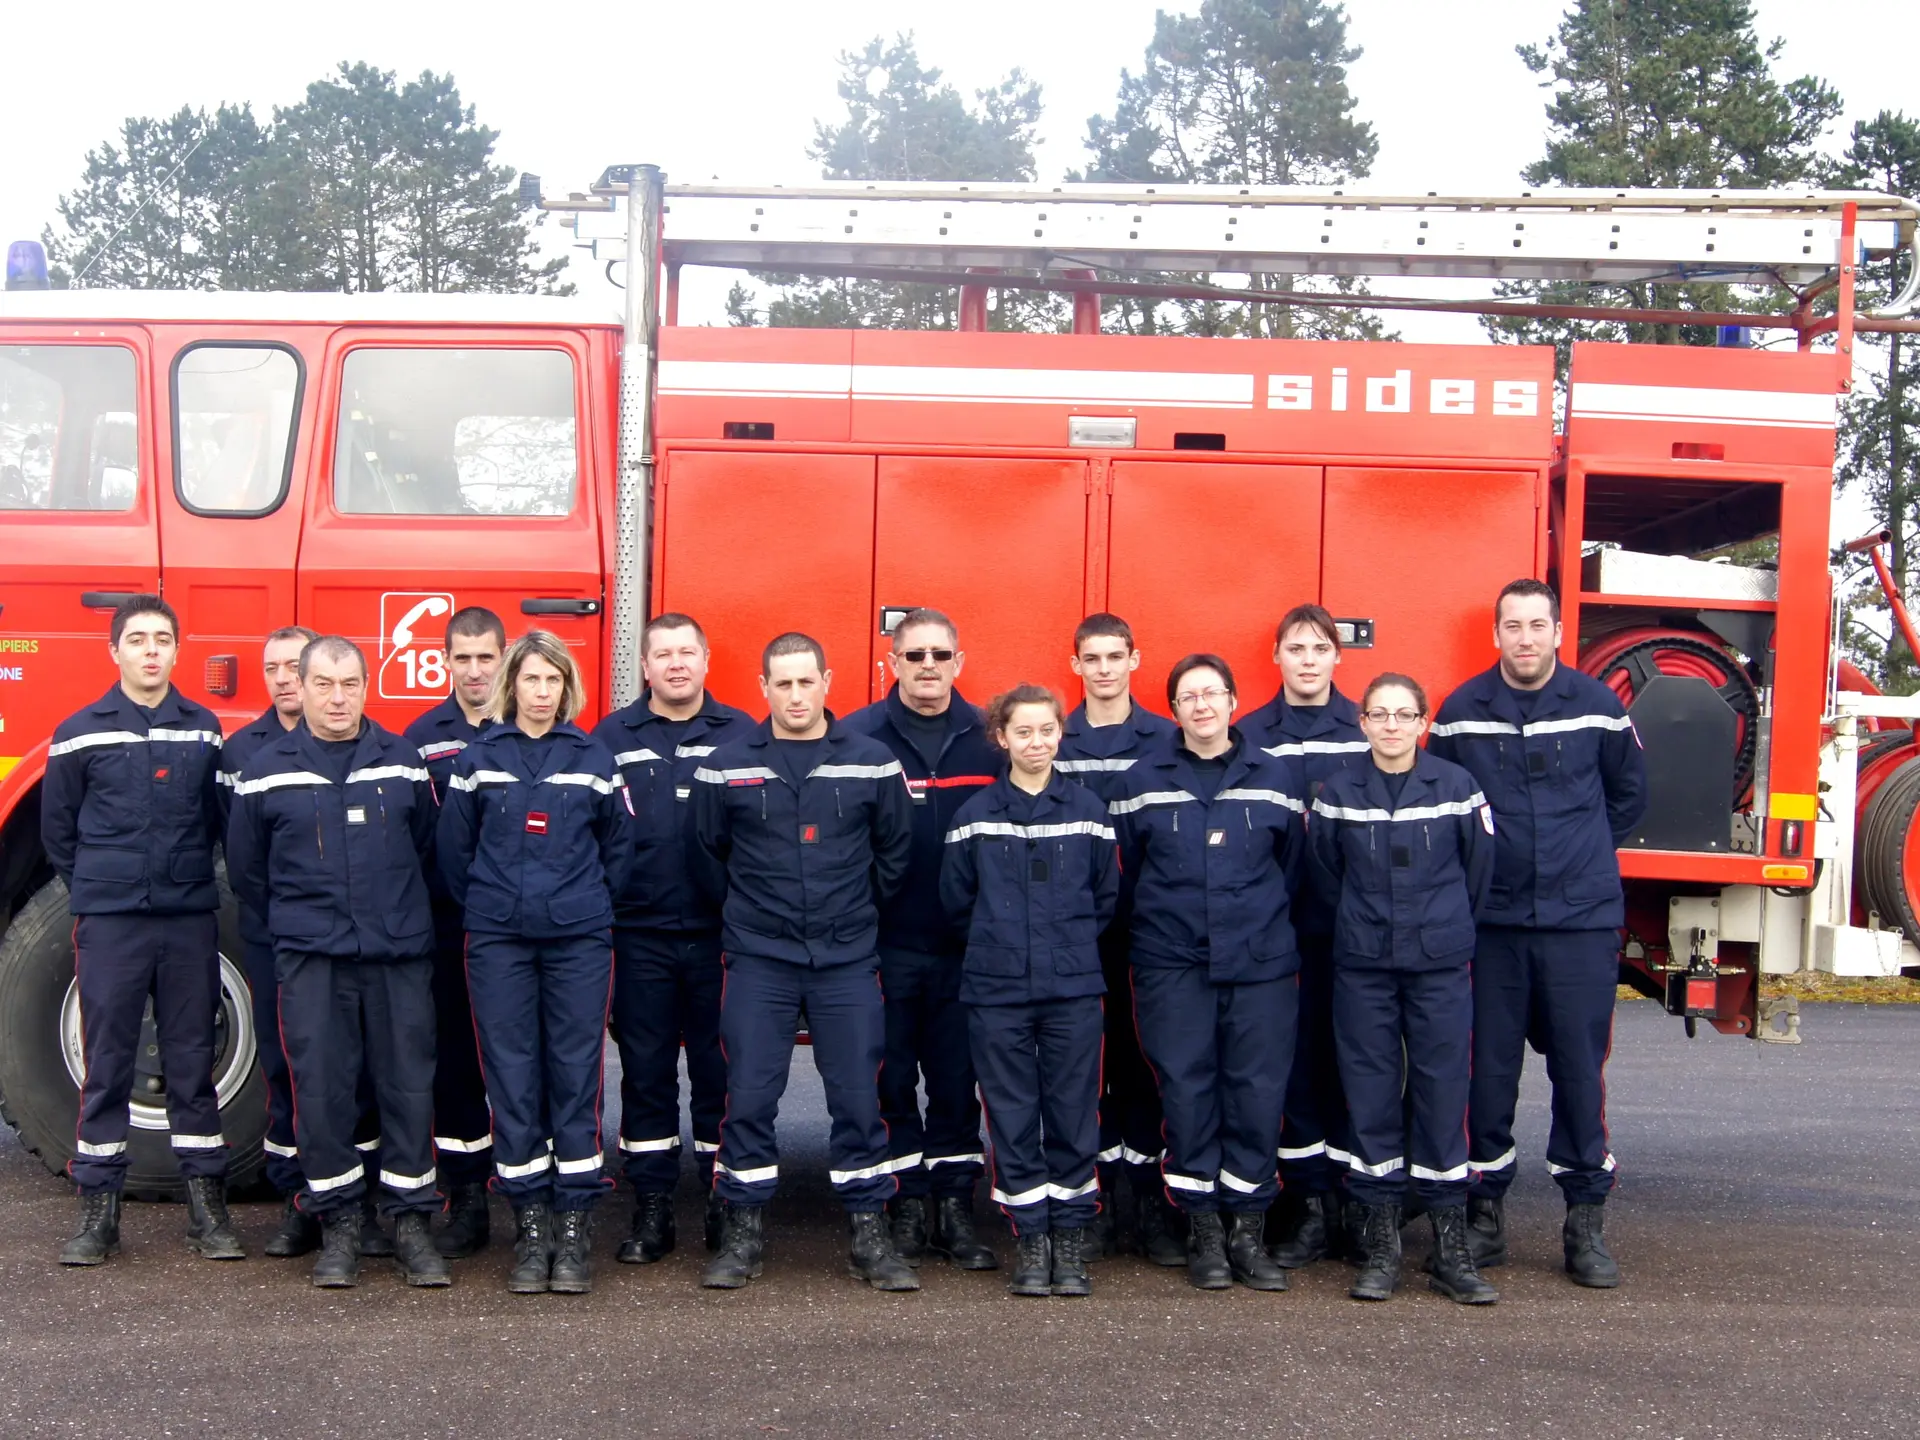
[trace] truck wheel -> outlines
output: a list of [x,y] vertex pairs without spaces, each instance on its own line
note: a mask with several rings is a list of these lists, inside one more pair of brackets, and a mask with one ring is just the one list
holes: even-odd
[[[74,1153],[80,1082],[83,1070],[71,917],[65,885],[56,879],[44,886],[16,914],[0,943],[0,1118],[15,1129],[23,1145],[61,1175]],[[224,887],[220,918],[221,1008],[216,1020],[214,1071],[223,1132],[229,1144],[230,1189],[243,1190],[258,1179],[264,1166],[265,1084],[259,1067],[249,994],[241,965],[236,905]],[[150,1007],[143,1029],[130,1112],[128,1196],[145,1199],[178,1198],[184,1189],[169,1141],[165,1096]]]

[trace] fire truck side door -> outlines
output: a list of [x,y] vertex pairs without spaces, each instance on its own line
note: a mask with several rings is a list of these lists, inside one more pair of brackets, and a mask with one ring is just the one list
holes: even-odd
[[586,337],[566,330],[368,331],[336,333],[319,388],[319,458],[300,549],[297,601],[301,622],[319,631],[345,634],[365,647],[370,664],[369,713],[397,730],[448,693],[443,631],[454,611],[479,604],[499,614],[511,639],[536,627],[566,640],[588,684],[583,726],[603,713],[607,698],[599,692],[605,603],[598,532],[601,490],[588,430]]
[[155,420],[148,334],[138,327],[58,327],[41,331],[10,325],[0,349],[0,597],[0,783],[60,719],[104,692],[116,676],[107,648],[110,611],[122,596],[159,590],[159,545],[155,514]]

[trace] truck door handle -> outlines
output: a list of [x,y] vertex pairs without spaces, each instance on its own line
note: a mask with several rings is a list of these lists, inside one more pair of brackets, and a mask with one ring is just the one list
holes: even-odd
[[520,609],[524,615],[594,615],[600,613],[601,602],[595,599],[550,597],[522,598]]
[[126,602],[133,599],[138,592],[120,592],[90,591],[81,593],[80,602],[84,607],[91,609],[113,609]]

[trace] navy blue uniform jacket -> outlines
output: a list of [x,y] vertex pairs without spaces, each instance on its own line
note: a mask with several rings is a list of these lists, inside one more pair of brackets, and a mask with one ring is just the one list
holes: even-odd
[[217,764],[223,736],[216,715],[170,688],[149,720],[116,683],[99,700],[62,721],[53,732],[42,789],[41,840],[50,863],[67,885],[73,914],[185,914],[212,912],[220,906],[212,858],[224,811]]
[[615,896],[616,922],[623,926],[663,931],[711,933],[719,928],[718,912],[696,887],[691,870],[691,793],[696,769],[723,743],[750,734],[755,722],[745,713],[706,696],[676,745],[667,739],[666,722],[648,708],[647,691],[635,702],[603,719],[592,734],[611,751],[626,780],[636,820],[634,857],[625,886]]
[[1135,698],[1127,720],[1117,725],[1095,727],[1088,723],[1084,701],[1067,716],[1054,769],[1089,789],[1106,805],[1119,793],[1120,778],[1145,754],[1172,743],[1178,729],[1171,720],[1147,710]]
[[[1244,731],[1269,755],[1294,761],[1304,779],[1309,804],[1331,778],[1350,769],[1370,766],[1368,743],[1360,730],[1358,705],[1334,687],[1324,706],[1295,706],[1286,702],[1284,688],[1271,701],[1241,721]],[[1334,898],[1320,889],[1311,870],[1307,870],[1296,898],[1294,922],[1300,932],[1325,936],[1333,930]]]
[[991,741],[979,712],[954,689],[946,712],[947,736],[935,766],[929,767],[894,718],[906,708],[896,685],[884,698],[850,715],[845,723],[849,731],[874,737],[901,763],[912,805],[912,844],[907,872],[899,888],[881,902],[878,944],[886,947],[957,957],[966,943],[963,934],[949,922],[940,902],[940,879],[945,837],[961,807],[996,779],[1006,769],[1005,754]]
[[1237,750],[1212,803],[1201,802],[1193,789],[1190,753],[1179,743],[1146,758],[1127,772],[1112,806],[1122,866],[1122,906],[1130,921],[1131,956],[1134,967],[1206,965],[1215,984],[1268,981],[1297,973],[1300,963],[1290,916],[1290,898],[1302,864],[1304,799],[1293,767],[1248,744],[1235,730]]
[[[233,789],[246,765],[266,746],[290,733],[281,723],[276,709],[271,706],[264,714],[226,738],[220,753],[218,778],[221,786],[222,816],[220,833],[224,836],[226,832]],[[240,930],[243,940],[256,945],[271,946],[271,940],[263,916],[241,898],[238,906]]]
[[542,939],[587,936],[612,927],[612,895],[624,883],[632,851],[633,821],[625,783],[606,748],[573,724],[558,724],[534,742],[511,724],[492,724],[458,756],[441,813],[435,853],[453,900],[463,908],[468,931]]
[[968,1004],[1017,1004],[1100,995],[1105,989],[1097,938],[1115,915],[1119,883],[1115,833],[1104,805],[1092,792],[1057,772],[1033,803],[1005,777],[963,805],[946,839],[940,889],[945,909],[967,936],[959,999]]
[[1644,757],[1629,719],[1610,687],[1561,662],[1526,713],[1496,666],[1462,683],[1440,707],[1429,741],[1429,752],[1472,773],[1493,810],[1497,828],[1495,865],[1489,894],[1480,916],[1482,924],[1549,929],[1609,929],[1624,925],[1624,908],[1616,848],[1639,822],[1647,802]]
[[[469,723],[452,695],[414,719],[404,731],[404,738],[414,745],[431,778],[436,795],[443,803],[448,794],[456,761],[469,745],[478,739],[487,726]],[[459,914],[436,864],[430,859],[428,866],[428,880],[435,908],[449,914],[449,924]]]
[[1322,893],[1337,897],[1333,952],[1336,964],[1358,968],[1435,969],[1468,963],[1475,946],[1475,911],[1484,899],[1494,863],[1495,821],[1476,781],[1462,768],[1418,750],[1396,802],[1382,773],[1373,763],[1336,774],[1321,788],[1308,817],[1308,858]]
[[305,953],[366,960],[408,959],[426,955],[432,947],[432,921],[423,864],[432,844],[437,808],[429,779],[412,745],[370,720],[364,720],[343,783],[337,783],[305,721],[255,752],[233,784],[227,843],[230,877],[242,902],[261,916],[276,953]]
[[913,805],[899,763],[881,742],[852,731],[828,715],[828,730],[814,766],[795,789],[774,764],[771,721],[760,722],[746,738],[723,744],[695,771],[693,803],[695,877],[712,904],[722,902],[722,941],[725,951],[820,968],[870,959],[877,953],[879,902],[897,891],[907,871],[914,835]]

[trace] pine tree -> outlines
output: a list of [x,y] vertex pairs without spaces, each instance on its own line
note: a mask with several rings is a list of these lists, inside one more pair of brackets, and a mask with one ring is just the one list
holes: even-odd
[[[1856,336],[1856,373],[1872,363],[1876,371],[1843,403],[1836,482],[1863,490],[1875,520],[1890,532],[1889,565],[1903,595],[1913,579],[1916,529],[1920,527],[1920,471],[1915,450],[1920,440],[1920,349],[1909,336]],[[1920,194],[1920,121],[1884,109],[1874,119],[1855,123],[1847,151],[1830,172],[1830,183],[1840,188],[1862,188],[1900,195]],[[1888,690],[1904,694],[1920,687],[1920,674],[1896,627],[1887,622],[1885,635],[1873,628],[1885,611],[1877,582],[1869,575],[1845,595],[1848,649]],[[1883,303],[1906,278],[1891,258],[1861,268],[1857,305],[1864,309]]]
[[[1549,87],[1547,153],[1521,173],[1528,187],[1760,188],[1795,184],[1813,178],[1820,164],[1815,143],[1842,103],[1833,88],[1810,76],[1781,84],[1771,72],[1782,42],[1760,43],[1750,0],[1575,0],[1547,45],[1516,47],[1523,63]],[[1725,310],[1756,307],[1763,299],[1725,285],[1588,284],[1577,282],[1524,283],[1499,286],[1500,296],[1574,305],[1623,304],[1641,308]],[[1572,339],[1713,344],[1713,329],[1665,324],[1557,321],[1495,316],[1482,322],[1495,340],[1556,344],[1563,375]]]
[[[875,37],[862,51],[841,53],[838,92],[846,113],[837,123],[818,122],[808,152],[829,180],[970,182],[1034,180],[1036,171],[1032,144],[1041,112],[1040,87],[1015,69],[994,88],[977,92],[972,105],[935,69],[922,64],[910,33],[890,42]],[[952,330],[958,325],[958,298],[954,287],[815,278],[795,281],[769,271],[754,278],[781,286],[765,308],[767,322],[775,326]],[[1058,329],[1068,306],[1058,298],[1032,292],[1001,291],[988,319],[993,329]],[[758,313],[741,286],[737,304],[730,296],[728,311],[732,324],[754,323]]]
[[[1348,43],[1345,6],[1325,0],[1205,0],[1196,15],[1159,13],[1141,73],[1123,73],[1114,114],[1090,119],[1087,147],[1094,157],[1084,177],[1095,182],[1337,186],[1369,174],[1379,144],[1371,125],[1354,117],[1358,104],[1347,83],[1347,68],[1362,52]],[[1204,301],[1157,305],[1117,298],[1109,303],[1125,328],[1138,331],[1173,329],[1188,334],[1380,338],[1384,333],[1378,320],[1358,312]],[[1255,274],[1251,284],[1266,289],[1315,288],[1365,294],[1365,287],[1349,279],[1315,282],[1284,274]]]

